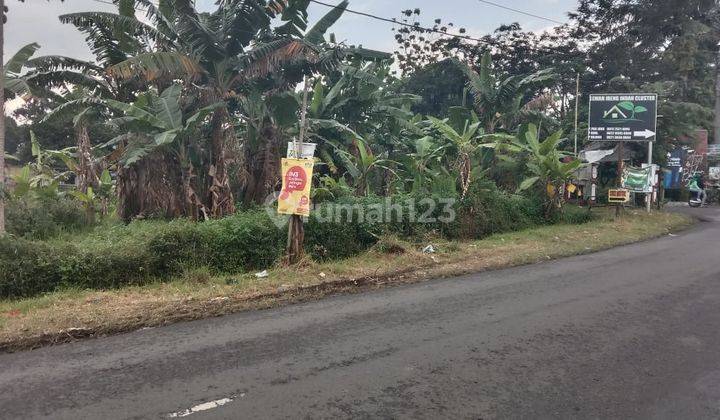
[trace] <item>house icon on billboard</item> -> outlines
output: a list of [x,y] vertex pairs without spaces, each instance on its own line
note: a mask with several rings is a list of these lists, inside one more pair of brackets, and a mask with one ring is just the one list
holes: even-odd
[[604,113],[603,118],[606,119],[627,119],[627,117],[625,113],[616,105],[609,110]]

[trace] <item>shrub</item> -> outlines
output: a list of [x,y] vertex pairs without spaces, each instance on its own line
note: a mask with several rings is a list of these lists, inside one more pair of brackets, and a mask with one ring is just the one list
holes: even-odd
[[406,251],[405,247],[401,240],[394,236],[390,235],[383,235],[379,240],[374,246],[374,249],[381,253],[386,254],[404,254]]
[[176,220],[156,227],[152,222],[153,233],[147,244],[147,249],[152,259],[151,270],[159,276],[170,275],[190,268],[208,264],[208,258],[210,254],[210,242],[212,238],[198,225],[185,220]]
[[578,206],[567,205],[563,207],[562,212],[560,218],[560,222],[568,224],[582,224],[590,222],[594,217],[592,213],[589,208],[578,207]]
[[31,296],[44,292],[54,290],[63,282],[61,264],[68,254],[67,250],[57,249],[49,244],[21,239],[14,239],[6,236],[0,238],[0,297],[16,297]]
[[264,211],[254,210],[243,212],[218,220],[210,221],[199,225],[207,243],[206,263],[216,271],[227,272],[237,272],[250,269],[265,268],[275,263],[283,254],[286,241],[286,230],[278,228]]
[[14,199],[7,201],[6,214],[7,232],[13,235],[29,239],[47,239],[58,236],[60,233],[77,231],[87,227],[86,213],[81,204],[71,199],[63,197],[47,197],[43,196],[33,197],[28,196],[22,198]]
[[[248,210],[223,219],[197,223],[181,219],[170,222],[152,221],[137,221],[127,225],[105,223],[87,235],[44,242],[12,237],[0,237],[0,297],[27,297],[65,287],[101,289],[140,284],[177,275],[194,282],[204,281],[212,273],[233,273],[270,267],[283,256],[286,242],[286,229],[277,227],[265,210]],[[351,257],[377,244],[377,249],[382,252],[401,252],[400,239],[422,240],[428,235],[438,235],[450,238],[480,238],[493,233],[523,229],[544,223],[542,205],[537,200],[508,194],[478,182],[471,189],[467,197],[453,206],[458,218],[452,222],[415,223],[411,214],[411,205],[415,206],[414,213],[432,218],[442,216],[445,210],[440,206],[429,208],[430,201],[420,202],[427,197],[437,202],[441,197],[404,195],[395,197],[392,201],[380,197],[344,198],[339,203],[356,208],[349,219],[346,213],[338,219],[327,220],[327,215],[316,211],[305,226],[305,250],[318,261]],[[588,210],[567,206],[559,221],[567,223],[583,223],[592,219]],[[385,220],[389,207],[394,206],[394,220]],[[370,211],[376,211],[376,220],[367,220]],[[366,219],[359,218],[361,207]]]
[[510,194],[499,190],[490,182],[479,182],[472,184],[467,196],[458,205],[458,218],[451,236],[467,239],[479,239],[495,233],[520,230],[544,223],[542,204],[537,200],[531,198]]

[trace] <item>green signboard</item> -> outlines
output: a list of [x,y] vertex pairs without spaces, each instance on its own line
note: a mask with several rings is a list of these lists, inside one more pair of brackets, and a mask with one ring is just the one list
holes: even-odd
[[653,171],[653,167],[649,166],[645,168],[626,167],[623,172],[622,184],[624,188],[634,192],[647,192],[652,191]]

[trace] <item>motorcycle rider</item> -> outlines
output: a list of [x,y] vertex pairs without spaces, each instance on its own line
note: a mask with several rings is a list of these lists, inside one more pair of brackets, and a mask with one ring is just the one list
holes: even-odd
[[698,174],[698,179],[697,184],[699,188],[698,196],[698,200],[702,201],[701,202],[701,206],[704,206],[706,203],[707,194],[705,188],[705,184],[704,175],[702,172]]
[[687,185],[690,191],[697,194],[696,199],[701,203],[700,205],[704,207],[707,195],[705,189],[704,175],[700,172],[696,172]]

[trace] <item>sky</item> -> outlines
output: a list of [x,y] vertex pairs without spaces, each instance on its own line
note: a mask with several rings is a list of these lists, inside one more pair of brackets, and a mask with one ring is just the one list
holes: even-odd
[[[96,0],[66,0],[62,3],[58,0],[27,0],[23,3],[7,0],[9,8],[8,23],[5,28],[5,60],[20,48],[29,43],[36,42],[42,46],[37,55],[63,55],[85,59],[91,58],[90,52],[84,42],[84,36],[72,26],[61,24],[57,18],[60,14],[84,11],[114,11],[115,7]],[[435,18],[442,18],[446,22],[452,22],[458,27],[466,27],[470,36],[481,36],[491,32],[501,24],[518,22],[527,30],[540,31],[553,27],[553,23],[502,9],[473,0],[350,0],[350,9],[390,18],[400,18],[400,10],[421,8],[421,24],[431,27]],[[365,17],[346,13],[331,30],[336,36],[338,41],[344,41],[348,44],[361,45],[368,48],[391,52],[395,46],[391,24],[369,19]],[[574,10],[577,4],[576,0],[494,0],[494,2],[559,21],[567,21],[567,12]],[[309,10],[311,25],[330,9],[313,3]],[[198,9],[210,10],[216,0],[197,0]],[[336,3],[340,0],[324,0],[328,3]]]

